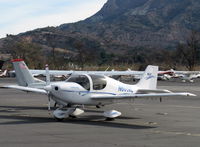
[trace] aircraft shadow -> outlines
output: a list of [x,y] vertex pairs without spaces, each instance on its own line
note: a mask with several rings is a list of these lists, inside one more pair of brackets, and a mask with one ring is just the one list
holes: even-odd
[[0,114],[2,112],[6,113],[4,112],[9,113],[14,113],[24,110],[47,110],[47,107],[41,107],[27,106],[0,106]]
[[[133,124],[129,124],[118,122],[116,121],[118,120],[112,121],[105,121],[105,119],[99,116],[97,116],[91,115],[93,116],[89,116],[82,118],[71,119],[66,119],[62,122],[59,123],[70,124],[88,125],[94,126],[107,127],[117,128],[132,129],[148,129],[157,128],[154,126],[143,125]],[[55,119],[51,118],[45,117],[20,116],[10,116],[0,115],[0,119],[10,119],[11,121],[4,122],[0,122],[0,125],[18,125],[29,124],[46,123],[58,123]]]
[[[0,113],[2,111],[6,111],[7,108],[8,112],[10,110],[16,111],[21,110],[47,110],[47,105],[46,107],[44,106],[45,107],[37,106],[0,106]],[[97,110],[93,109],[85,108],[84,110],[85,112],[98,113],[102,113],[105,112],[101,109],[95,109]],[[57,109],[55,107],[51,107],[52,111],[53,110]]]
[[[115,128],[134,129],[148,129],[155,128],[155,126],[148,125],[144,125],[134,124],[134,118],[135,119],[141,119],[139,118],[131,117],[121,116],[116,119],[117,120],[111,121],[106,121],[104,117],[98,114],[104,112],[101,110],[91,110],[87,109],[85,110],[86,114],[88,111],[89,114],[87,114],[84,115],[77,118],[68,118],[61,122],[59,123],[69,124],[67,123],[72,124],[89,125],[93,126],[110,127]],[[4,120],[0,122],[0,125],[16,125],[44,123],[58,123],[56,120],[51,117],[46,116],[46,117],[35,116],[21,115],[19,113],[17,114],[13,114],[24,110],[36,110],[34,109],[41,110],[45,110],[46,112],[47,108],[45,107],[23,106],[0,106],[0,114],[2,111],[3,115],[0,115],[0,120]],[[129,120],[129,123],[124,122],[120,122],[124,120]],[[130,120],[132,120],[130,125],[130,123]],[[95,113],[94,114],[90,114],[91,113]],[[5,123],[4,121],[5,119]]]

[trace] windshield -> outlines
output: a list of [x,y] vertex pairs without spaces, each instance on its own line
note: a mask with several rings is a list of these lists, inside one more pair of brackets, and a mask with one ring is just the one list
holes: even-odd
[[105,77],[100,75],[90,75],[91,78],[93,83],[93,89],[96,90],[101,90],[105,88],[107,84]]
[[74,82],[80,85],[87,90],[90,90],[90,83],[88,77],[87,77],[84,75],[74,75],[70,77],[68,77],[70,78],[65,81],[70,82]]

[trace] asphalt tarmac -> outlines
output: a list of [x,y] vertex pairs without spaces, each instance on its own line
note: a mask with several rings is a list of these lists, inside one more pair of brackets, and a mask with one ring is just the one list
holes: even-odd
[[[93,108],[87,108],[86,113],[78,118],[72,119],[67,119],[62,122],[57,122],[47,110],[47,97],[44,95],[28,93],[10,89],[0,89],[0,147],[18,147],[29,146],[34,147],[47,146],[58,147],[62,146],[75,147],[170,147],[196,147],[200,146],[200,81],[198,80],[193,83],[182,83],[179,81],[164,82],[162,81],[158,83],[158,88],[163,88],[175,91],[186,91],[199,95],[196,97],[177,97],[163,98],[162,102],[157,99],[140,99],[128,104],[124,103],[107,106],[99,109]],[[102,114],[104,110],[109,110],[114,109],[122,112],[123,115],[113,121],[106,121]],[[14,83],[14,80],[9,78],[0,79],[0,85]]]

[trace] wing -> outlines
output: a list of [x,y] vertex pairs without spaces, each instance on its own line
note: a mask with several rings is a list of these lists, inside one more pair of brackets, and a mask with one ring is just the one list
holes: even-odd
[[43,94],[47,94],[47,92],[43,89],[34,88],[26,87],[15,85],[9,85],[5,86],[1,86],[0,88],[7,88],[20,90],[28,92],[33,92]]
[[141,89],[137,90],[136,94],[143,94],[156,93],[173,93],[171,91],[164,89]]
[[[49,70],[50,75],[58,75],[56,76],[62,75],[77,74],[90,74],[105,75],[109,76],[120,75],[141,75],[145,72],[141,71],[74,71],[68,70],[70,71],[64,70]],[[38,75],[46,75],[46,71],[44,70],[35,70],[31,69],[30,72],[35,75],[35,74]]]
[[[49,70],[50,75],[59,75],[57,76],[62,75],[68,75],[73,73],[73,71],[69,71],[65,70],[67,71],[63,70]],[[28,70],[34,75],[36,74],[37,75],[46,75],[46,71],[44,70],[36,70],[30,69],[32,70]]]
[[199,74],[200,72],[200,71],[174,71],[175,74]]
[[95,95],[91,96],[91,99],[94,100],[118,100],[127,99],[142,98],[157,97],[161,97],[176,96],[197,96],[194,94],[185,92],[183,93],[162,93],[146,94],[138,94],[122,95],[105,95],[107,96],[103,95]]

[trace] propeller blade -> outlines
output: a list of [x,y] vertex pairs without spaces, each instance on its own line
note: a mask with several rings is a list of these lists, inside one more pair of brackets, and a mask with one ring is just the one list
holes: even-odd
[[51,96],[52,95],[48,94],[48,111],[52,110],[51,109]]
[[46,85],[50,85],[50,77],[48,64],[47,63],[45,67],[46,73]]
[[45,90],[48,92],[50,92],[52,89],[51,85],[48,85],[44,87],[44,91]]

